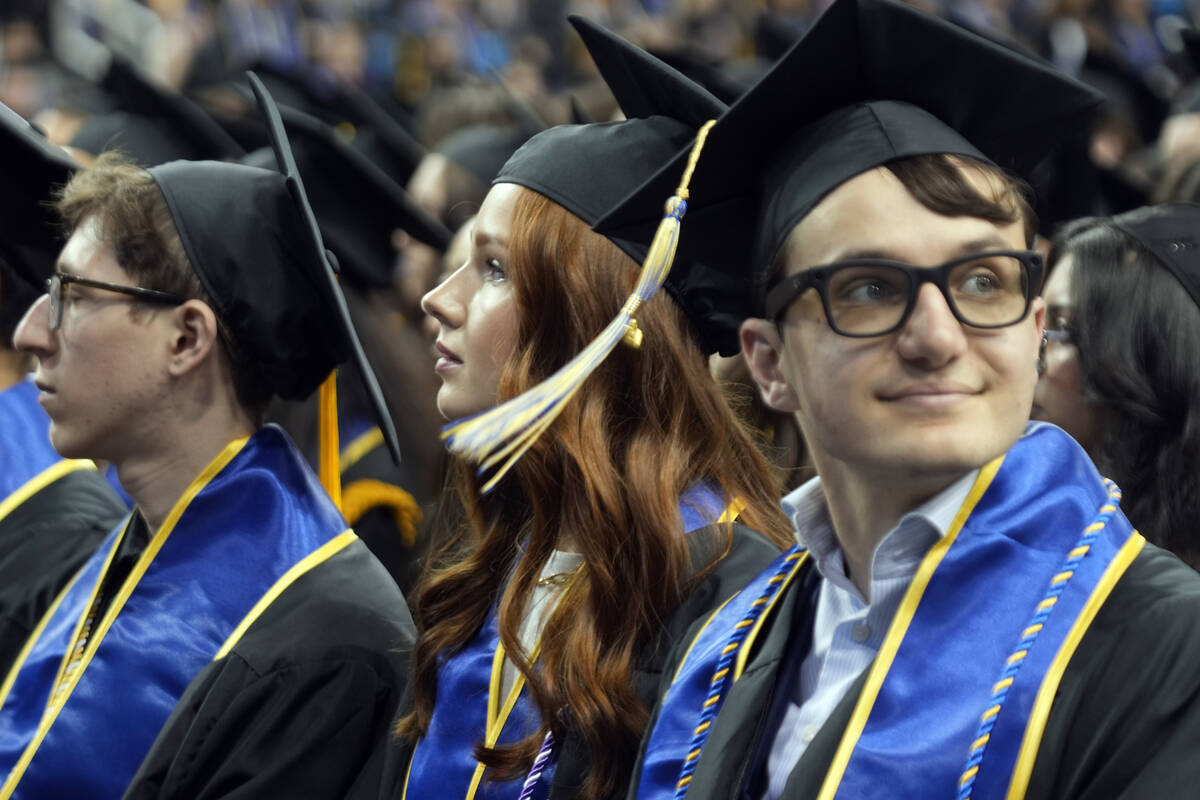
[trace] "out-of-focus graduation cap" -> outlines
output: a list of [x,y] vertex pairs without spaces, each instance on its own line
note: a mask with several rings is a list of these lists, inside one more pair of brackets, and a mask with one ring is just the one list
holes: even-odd
[[[694,200],[685,232],[719,266],[749,282],[750,274],[764,271],[793,227],[829,192],[852,177],[900,157],[942,153],[978,158],[1021,174],[1039,161],[1065,133],[1080,125],[1101,99],[1094,91],[1041,62],[894,0],[837,0],[782,59],[724,115],[713,130],[692,185]],[[643,226],[651,219],[687,155],[680,153],[600,221],[595,229],[610,237]]]
[[[702,124],[721,115],[727,108],[717,97],[667,64],[586,19],[576,16],[570,17],[626,117],[627,121],[554,127],[532,138],[505,164],[494,182],[518,183],[553,200],[592,226],[602,215],[693,140]],[[680,239],[675,262],[664,286],[687,313],[705,353],[724,348],[723,341],[736,336],[736,324],[713,315],[716,299],[737,287],[701,264],[685,233]],[[662,202],[671,195],[684,169],[680,162],[643,227],[607,237],[638,264],[643,261],[662,215]]]
[[[280,106],[279,111],[290,139],[294,157],[305,179],[305,189],[326,243],[336,256],[345,279],[358,287],[384,288],[392,286],[392,268],[395,257],[391,236],[394,229],[400,228],[416,239],[439,251],[448,248],[452,233],[415,203],[402,188],[364,155],[349,145],[330,127],[318,119],[298,110]],[[241,162],[254,166],[274,168],[275,158],[269,148],[248,154]]]
[[[426,153],[424,146],[402,125],[360,88],[309,69],[290,69],[259,63],[250,67],[281,105],[292,107],[309,114],[336,128],[349,145],[372,161],[398,184],[404,185]],[[214,117],[249,150],[267,145],[267,137],[256,119],[241,118],[214,110]],[[241,80],[234,77],[226,87],[238,92],[244,91]]]
[[40,291],[52,271],[63,243],[57,220],[49,206],[56,188],[66,183],[80,166],[61,149],[49,142],[41,132],[5,105],[0,104],[0,157],[6,182],[0,193],[0,257],[34,288]]
[[110,113],[94,115],[85,120],[71,142],[72,146],[93,154],[118,148],[144,167],[179,159],[219,159],[240,157],[245,151],[220,125],[195,103],[177,92],[157,85],[124,57],[114,53],[99,86],[112,101],[116,110]]
[[705,88],[726,104],[733,104],[749,87],[751,83],[740,81],[738,77],[724,70],[719,60],[708,56],[693,47],[681,46],[669,50],[654,48],[647,50],[650,54],[677,70]]
[[185,250],[218,315],[238,345],[276,395],[288,400],[307,397],[346,357],[353,357],[394,458],[400,459],[394,428],[349,316],[332,255],[327,252],[277,108],[257,77],[250,75],[250,82],[268,125],[278,170],[212,161],[175,161],[148,169],[164,196]]
[[[557,203],[589,225],[685,144],[702,137],[706,125],[726,108],[720,100],[672,68],[586,19],[570,17],[625,113],[627,121],[554,127],[533,137],[509,159],[494,182],[519,184]],[[685,210],[689,170],[680,169],[675,176],[680,189],[668,192],[667,214],[660,211],[658,233],[640,240],[610,238],[613,243],[642,266],[637,286],[609,325],[573,359],[535,387],[489,411],[447,427],[443,433],[451,450],[481,464],[480,470],[497,469],[481,489],[488,492],[550,424],[590,374],[622,340],[636,346],[641,342],[635,311],[664,285],[685,309],[695,270],[692,264],[681,260],[673,270],[679,220]],[[695,327],[702,341],[707,340],[703,317]]]
[[461,128],[448,135],[436,146],[435,151],[478,178],[484,186],[489,185],[513,153],[541,128],[531,131],[521,127],[491,123],[481,123]]
[[1168,203],[1140,208],[1112,217],[1112,224],[1145,246],[1183,286],[1195,303],[1200,307],[1200,205],[1192,203]]

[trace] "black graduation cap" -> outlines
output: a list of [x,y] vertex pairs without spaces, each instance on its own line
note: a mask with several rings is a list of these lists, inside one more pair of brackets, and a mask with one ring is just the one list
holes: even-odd
[[[715,96],[668,65],[586,19],[574,15],[569,19],[578,31],[627,118],[624,122],[556,126],[533,137],[504,165],[494,182],[519,184],[546,196],[592,226],[608,210],[693,140],[702,124],[721,115],[727,107]],[[726,325],[711,316],[710,294],[722,294],[730,287],[712,284],[714,278],[730,283],[697,262],[685,246],[687,225],[674,264],[664,285],[689,316],[702,347],[708,352],[714,351]],[[607,236],[639,265],[643,261],[662,215],[662,203],[671,195],[683,171],[682,166],[674,172],[672,183],[658,200],[650,224],[631,235]]]
[[61,149],[49,142],[41,132],[5,105],[0,104],[0,157],[6,182],[0,193],[0,256],[32,287],[40,291],[51,273],[63,244],[62,234],[56,216],[49,206],[56,188],[66,183],[80,166]]
[[[325,242],[334,253],[346,279],[357,286],[369,288],[384,288],[392,286],[392,268],[395,257],[391,236],[394,229],[400,228],[416,239],[439,251],[448,247],[452,234],[440,221],[434,219],[410,198],[407,192],[364,155],[347,144],[334,129],[312,115],[280,105],[279,112],[289,136],[294,157],[305,179],[305,190],[317,218]],[[247,156],[241,163],[274,168],[274,154],[268,150],[261,150]]]
[[312,393],[338,363],[353,357],[394,458],[399,462],[399,452],[393,425],[350,318],[338,280],[336,264],[325,247],[276,106],[256,76],[249,75],[251,86],[267,121],[278,171],[232,163],[205,161],[175,161],[149,169],[163,193],[189,259],[223,323],[275,394],[285,399],[301,399]]
[[220,125],[201,108],[183,95],[156,84],[125,58],[114,53],[99,86],[112,101],[116,111],[94,115],[85,120],[71,142],[72,146],[96,155],[106,150],[119,149],[145,167],[177,159],[219,159],[240,157],[245,151]]
[[649,53],[706,88],[726,104],[732,104],[749,88],[750,83],[743,81],[723,68],[720,60],[707,55],[696,48],[685,45],[669,49],[659,48],[649,48]]
[[[683,232],[712,262],[749,283],[747,273],[764,271],[795,224],[829,192],[852,177],[897,158],[942,152],[986,160],[1021,174],[1039,161],[1065,133],[1079,126],[1101,99],[1095,92],[1045,63],[894,0],[837,0],[770,71],[735,104],[713,129],[691,186],[691,207]],[[654,218],[688,154],[680,153],[595,226],[600,233],[620,236]]]
[[435,147],[436,152],[463,168],[479,179],[484,186],[489,185],[513,153],[536,132],[520,127],[490,123],[481,123],[460,128],[447,136]]
[[[427,150],[405,127],[358,87],[322,74],[309,67],[289,69],[260,62],[251,67],[280,105],[291,107],[309,114],[338,129],[350,146],[368,158],[400,185],[405,185]],[[267,137],[256,119],[241,118],[213,111],[221,124],[250,149],[267,146]],[[225,86],[239,93],[244,91],[243,84],[235,79]]]
[[1195,303],[1200,307],[1200,205],[1192,203],[1167,203],[1137,209],[1112,217],[1112,224],[1144,245],[1171,273],[1183,286]]

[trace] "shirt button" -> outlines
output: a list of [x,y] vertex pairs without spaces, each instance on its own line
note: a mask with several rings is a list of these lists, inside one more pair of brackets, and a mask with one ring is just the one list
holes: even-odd
[[806,725],[801,732],[801,738],[805,744],[809,744],[815,737],[818,730],[816,726],[810,725]]
[[854,641],[861,644],[866,642],[870,637],[871,631],[869,626],[865,623],[858,623],[853,626],[852,631],[852,637]]

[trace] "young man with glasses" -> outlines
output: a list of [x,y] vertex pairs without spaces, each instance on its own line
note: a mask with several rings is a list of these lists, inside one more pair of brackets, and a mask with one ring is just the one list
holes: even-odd
[[[404,683],[412,628],[404,598],[386,571],[349,529],[338,509],[281,429],[261,422],[270,397],[300,398],[314,391],[337,364],[352,356],[377,396],[276,110],[257,83],[278,169],[264,169],[229,163],[176,161],[146,170],[109,155],[72,177],[55,205],[70,237],[14,337],[16,346],[39,360],[34,379],[54,447],[65,457],[110,460],[137,506],[59,595],[0,684],[0,798],[85,797],[345,797],[357,783],[372,780],[369,758],[387,733]],[[390,420],[382,410],[379,424],[390,433]]]
[[[1071,127],[1083,124],[1096,99],[1089,90],[1040,63],[891,0],[838,0],[781,61],[717,122],[692,181],[689,214],[680,238],[734,275],[750,256],[760,306],[740,329],[743,351],[766,404],[796,416],[820,476],[783,500],[801,542],[693,631],[665,680],[633,789],[638,798],[1170,797],[1194,791],[1200,768],[1189,754],[1200,736],[1200,577],[1137,534],[1119,511],[1120,490],[1102,478],[1076,443],[1052,425],[1027,425],[1044,322],[1040,258],[1030,250],[1035,223],[1022,183],[1003,168],[1026,171]],[[681,166],[677,160],[597,225],[606,233],[652,218],[652,201]]]
[[0,105],[0,149],[5,155],[6,190],[0,193],[0,432],[0,588],[0,674],[4,676],[54,597],[128,510],[91,460],[63,459],[52,447],[49,435],[50,420],[37,401],[38,391],[29,375],[33,360],[10,346],[14,329],[39,292],[22,277],[27,272],[48,271],[61,248],[47,207],[49,183],[65,181],[77,167],[66,154],[49,144],[39,132],[6,107]]

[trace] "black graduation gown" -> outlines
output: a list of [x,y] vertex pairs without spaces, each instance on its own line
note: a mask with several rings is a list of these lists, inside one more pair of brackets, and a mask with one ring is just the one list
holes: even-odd
[[92,554],[103,539],[129,511],[99,472],[88,468],[68,472],[33,495],[0,519],[0,675],[6,675],[28,637],[65,584]]
[[125,799],[286,798],[340,799],[348,796],[357,782],[377,787],[379,761],[367,766],[371,755],[388,735],[407,676],[414,629],[402,595],[386,571],[359,540],[297,579],[253,624],[227,656],[211,663],[191,682],[159,734],[125,794]]
[[[1200,780],[1200,660],[1200,576],[1169,553],[1147,544],[1118,583],[1081,641],[1064,674],[1044,732],[1026,798],[1040,800],[1194,797]],[[811,641],[811,624],[819,576],[810,566],[789,586],[762,634],[741,679],[729,690],[693,777],[687,799],[760,798],[764,785],[764,765],[773,732],[763,735],[776,699],[789,696],[802,657]],[[853,684],[797,763],[784,791],[784,800],[816,798],[869,670]],[[684,652],[678,647],[671,660],[676,665]],[[636,774],[629,795],[635,796],[637,784]],[[879,797],[888,796],[887,787],[880,787]]]
[[[720,605],[780,555],[780,550],[759,533],[735,523],[730,551],[703,579],[696,588],[665,621],[660,634],[642,650],[632,675],[635,691],[648,708],[653,707],[669,656],[678,642],[697,620],[704,620]],[[575,797],[582,783],[589,760],[585,744],[577,734],[569,732],[558,745],[557,765],[548,800],[565,800]],[[379,798],[401,798],[412,748],[393,739],[384,754],[386,764]],[[694,564],[707,563],[712,557],[711,544],[720,539],[715,528],[704,528],[688,534]],[[406,713],[411,707],[412,697],[408,693],[402,706]],[[623,797],[623,789],[612,796]],[[431,800],[411,797],[408,800]]]

